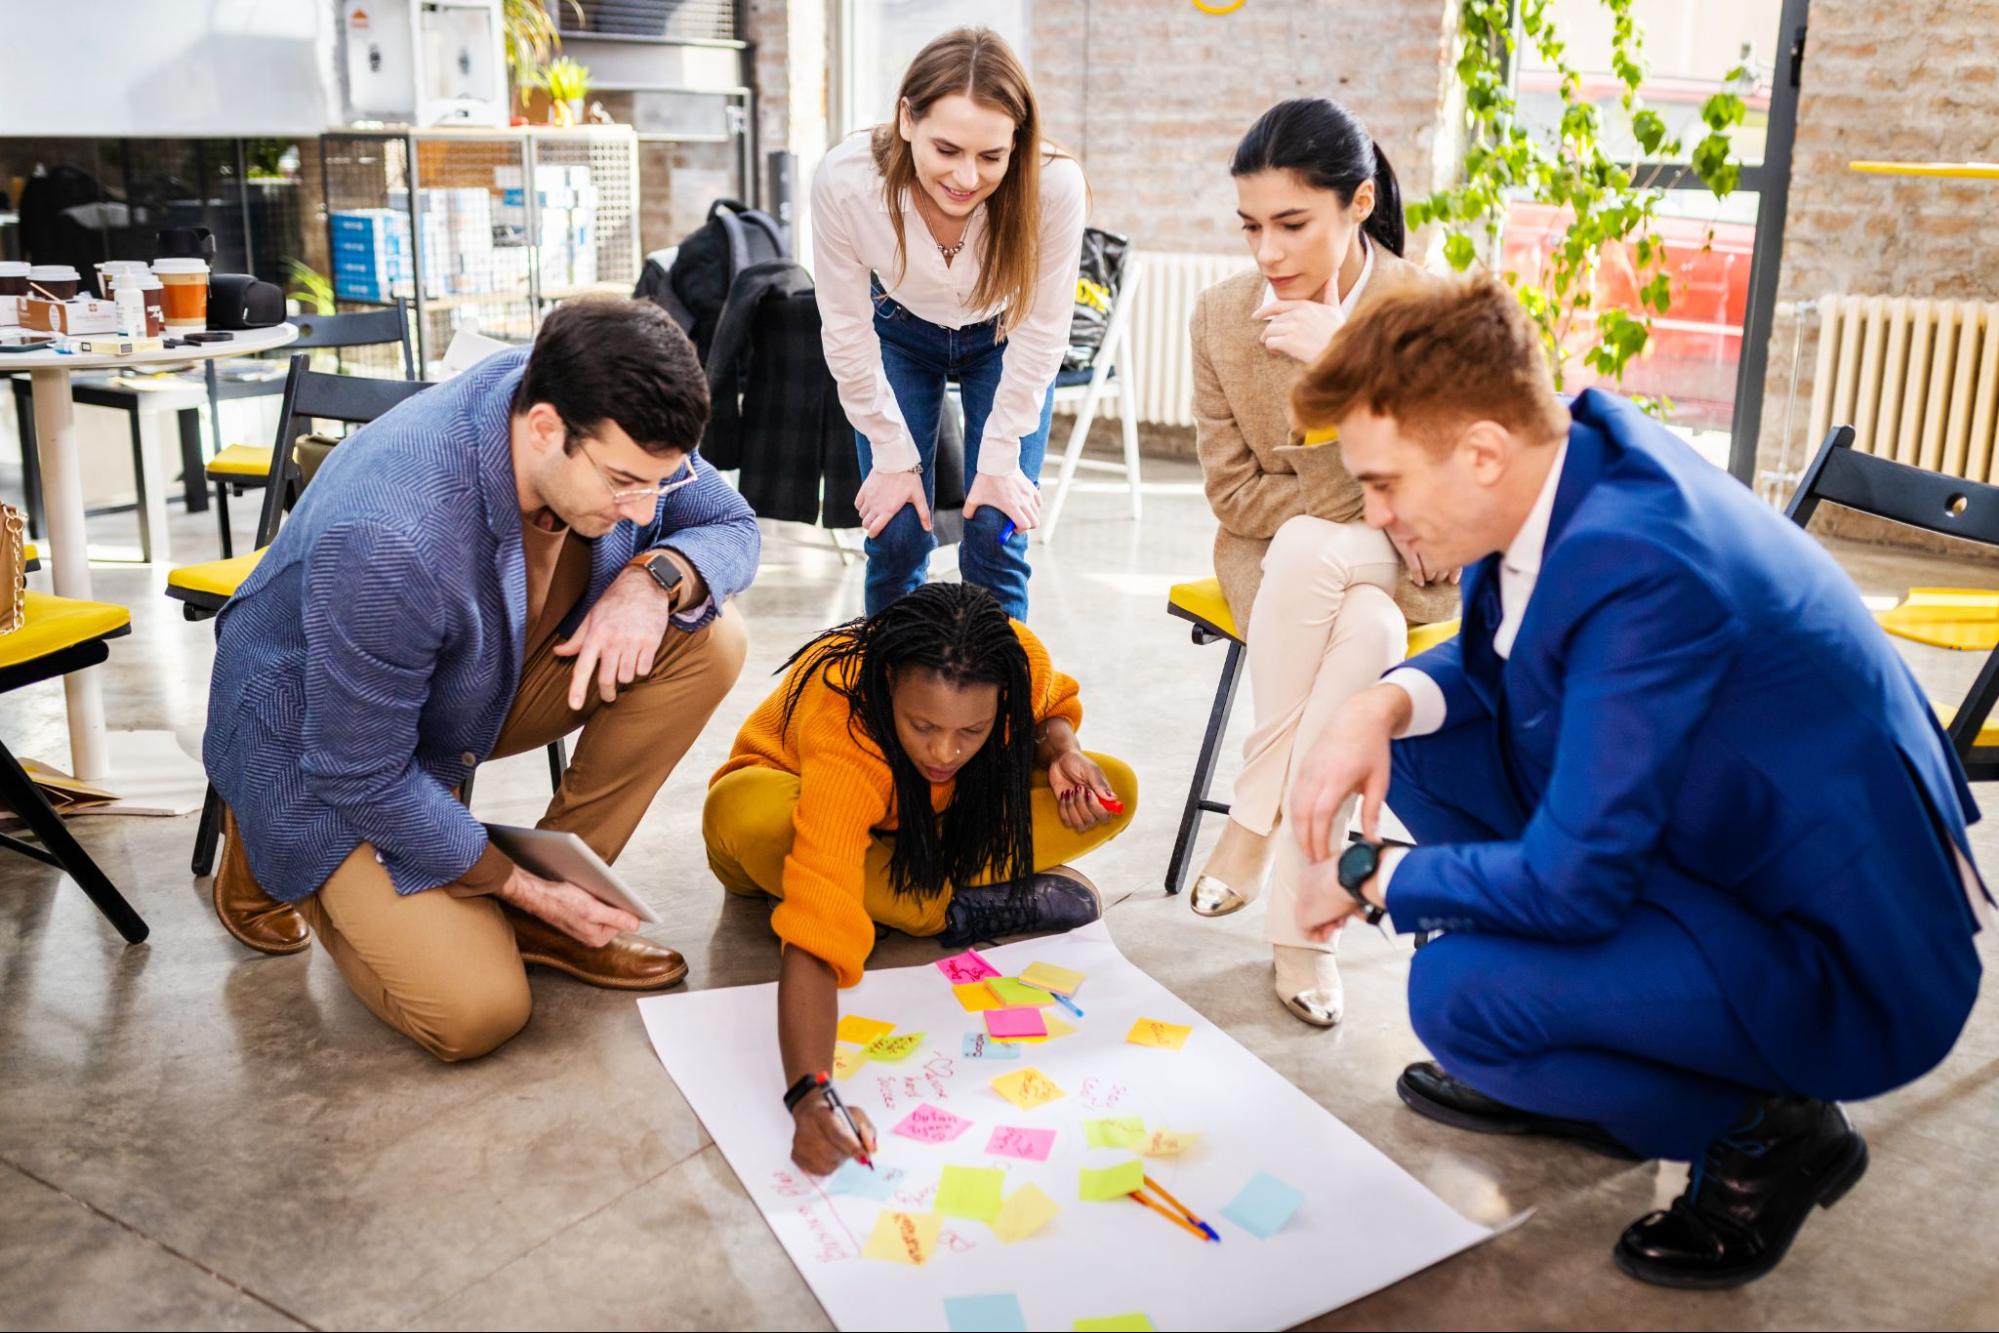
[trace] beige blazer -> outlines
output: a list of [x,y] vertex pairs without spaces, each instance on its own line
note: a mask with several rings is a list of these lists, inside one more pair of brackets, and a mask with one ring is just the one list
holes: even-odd
[[[1265,280],[1253,269],[1215,284],[1200,295],[1191,322],[1194,414],[1206,495],[1220,523],[1214,549],[1214,567],[1237,626],[1244,627],[1262,576],[1262,560],[1270,540],[1286,519],[1309,512],[1337,523],[1359,519],[1363,508],[1361,489],[1339,461],[1336,442],[1307,449],[1289,421],[1289,394],[1305,367],[1288,356],[1267,351],[1259,341],[1261,325],[1250,317],[1261,303]],[[1457,615],[1458,588],[1449,584],[1418,588],[1404,577],[1396,599],[1412,624],[1433,623]],[[1369,295],[1419,272],[1416,266],[1377,247]]]

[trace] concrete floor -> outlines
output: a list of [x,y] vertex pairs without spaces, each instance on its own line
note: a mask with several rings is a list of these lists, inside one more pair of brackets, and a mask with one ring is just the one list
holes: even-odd
[[[186,870],[194,819],[82,819],[78,835],[154,927],[148,944],[125,948],[75,888],[35,863],[0,855],[0,1327],[820,1328],[826,1319],[650,1050],[632,999],[537,972],[534,1020],[509,1046],[468,1066],[442,1067],[371,1019],[319,953],[265,959],[230,941]],[[1143,525],[1128,521],[1120,494],[1075,496],[1057,549],[1035,551],[1034,624],[1085,688],[1088,741],[1132,759],[1149,788],[1131,832],[1085,865],[1107,892],[1111,930],[1129,956],[1469,1216],[1492,1223],[1532,1206],[1520,1229],[1308,1327],[1792,1328],[1989,1327],[1998,1319],[1999,1003],[1989,992],[1949,1061],[1918,1084],[1855,1110],[1873,1148],[1873,1171],[1840,1208],[1815,1217],[1778,1273],[1735,1294],[1678,1294],[1636,1285],[1613,1269],[1608,1251],[1621,1225],[1680,1191],[1684,1167],[1619,1165],[1564,1146],[1463,1136],[1408,1114],[1391,1090],[1399,1068],[1421,1055],[1402,1002],[1408,950],[1356,931],[1345,955],[1349,1018],[1334,1032],[1308,1030],[1276,1005],[1255,912],[1207,923],[1159,886],[1222,652],[1197,648],[1162,610],[1169,582],[1205,571],[1213,524],[1186,464],[1158,463]],[[859,612],[861,568],[843,567],[818,534],[787,528],[768,541],[761,580],[742,601],[754,634],[750,669],[635,838],[620,867],[667,919],[649,932],[687,954],[692,988],[764,982],[778,958],[762,909],[719,891],[697,847],[700,796],[737,723],[769,688],[771,670],[812,630]],[[100,566],[97,595],[133,606],[134,635],[115,644],[103,681],[113,728],[172,726],[197,749],[212,643],[209,627],[182,622],[155,569]],[[61,691],[53,682],[6,698],[0,736],[18,752],[64,761]],[[530,754],[482,770],[476,809],[486,818],[530,822],[547,796],[542,758]],[[1839,554],[1869,594],[1925,583],[1999,582],[1994,571],[1846,549]],[[1978,666],[1974,658],[1904,645],[1928,688],[1954,701]],[[213,550],[212,516],[175,516],[181,551]],[[898,937],[876,951],[877,966],[933,960],[935,946]],[[1982,864],[1999,866],[1999,824],[1973,830]],[[129,541],[117,516],[93,521],[93,541]]]

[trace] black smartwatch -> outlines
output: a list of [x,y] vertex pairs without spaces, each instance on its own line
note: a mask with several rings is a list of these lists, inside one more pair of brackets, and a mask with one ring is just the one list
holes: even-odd
[[1366,899],[1362,892],[1362,886],[1375,876],[1379,868],[1383,844],[1367,841],[1357,841],[1344,850],[1337,862],[1337,880],[1360,906],[1366,922],[1370,925],[1378,925],[1386,915],[1384,910]]
[[642,566],[659,587],[666,592],[672,604],[677,604],[678,594],[684,576],[678,564],[664,554],[659,554],[646,561]]
[[803,1076],[788,1089],[784,1096],[784,1104],[788,1112],[794,1111],[798,1103],[813,1092],[826,1087],[829,1082],[829,1075],[823,1071]]

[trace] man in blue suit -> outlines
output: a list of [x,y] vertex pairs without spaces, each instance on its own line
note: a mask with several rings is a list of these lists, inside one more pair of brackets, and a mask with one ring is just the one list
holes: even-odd
[[[1990,903],[1969,859],[1970,792],[1921,691],[1832,559],[1809,538],[1624,400],[1590,389],[1566,408],[1552,389],[1535,329],[1500,283],[1488,278],[1424,283],[1380,300],[1348,326],[1296,390],[1293,407],[1306,426],[1337,425],[1346,464],[1367,490],[1367,520],[1437,567],[1465,567],[1462,632],[1352,699],[1304,761],[1290,813],[1313,870],[1299,905],[1301,924],[1323,937],[1353,913],[1440,935],[1415,955],[1410,981],[1411,1022],[1437,1059],[1405,1070],[1397,1090],[1413,1110],[1465,1130],[1562,1136],[1611,1153],[1693,1161],[1686,1194],[1623,1232],[1614,1258],[1633,1277],[1678,1287],[1736,1286],[1774,1268],[1814,1205],[1830,1206],[1864,1174],[1867,1146],[1833,1099],[1872,1097],[1920,1076],[1948,1052],[1971,1010],[1982,971],[1972,938]],[[1417,838],[1415,849],[1384,847],[1374,835],[1384,798]],[[1361,797],[1363,839],[1343,849],[1350,797]]]
[[640,921],[573,884],[546,879],[509,860],[456,796],[480,762],[582,733],[541,826],[576,834],[606,862],[615,860],[659,789],[739,675],[748,640],[729,599],[750,584],[758,564],[759,532],[749,507],[695,453],[709,413],[705,379],[689,342],[656,306],[626,301],[568,302],[548,316],[532,349],[502,352],[368,423],[331,453],[268,551],[219,616],[204,764],[232,813],[215,905],[232,935],[270,953],[307,948],[315,933],[354,992],[377,1016],[443,1060],[469,1059],[495,1048],[527,1023],[531,1001],[523,964],[545,965],[599,986],[638,990],[677,983],[687,968],[678,952],[633,934]]

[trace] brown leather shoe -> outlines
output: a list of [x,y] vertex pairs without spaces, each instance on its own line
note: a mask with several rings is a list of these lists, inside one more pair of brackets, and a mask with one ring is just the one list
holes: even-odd
[[668,987],[683,981],[688,969],[684,959],[677,951],[634,934],[622,934],[601,948],[591,949],[548,923],[508,906],[504,908],[509,923],[513,926],[523,962],[553,968],[591,985],[618,990],[650,990]]
[[275,955],[292,954],[307,949],[311,943],[310,928],[294,906],[270,898],[254,878],[232,813],[225,811],[223,828],[224,848],[221,864],[213,880],[212,897],[216,913],[224,928],[239,942],[263,953]]

